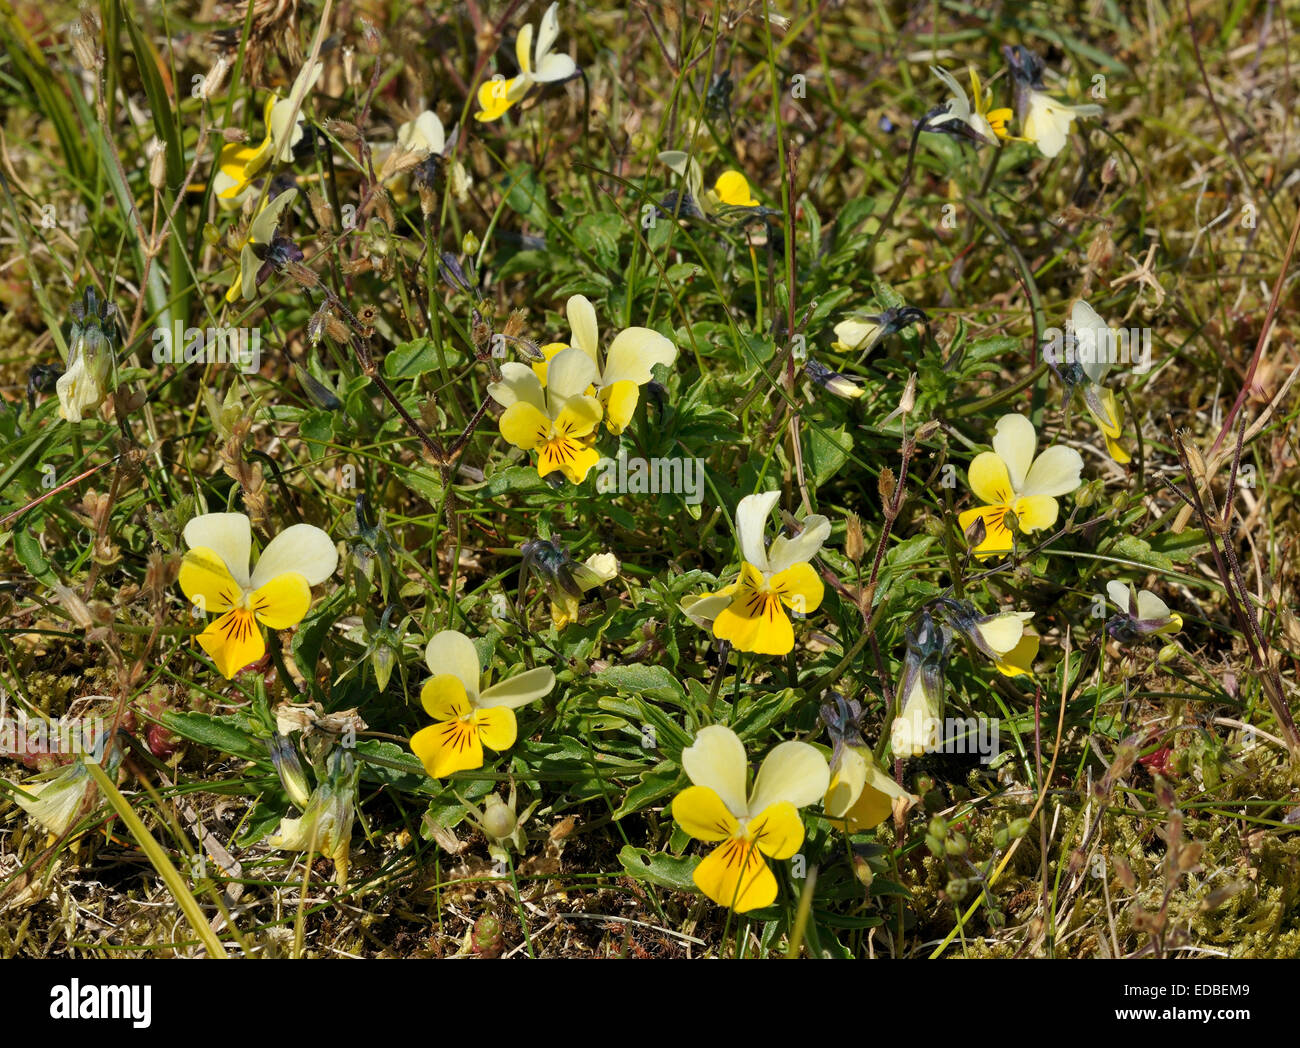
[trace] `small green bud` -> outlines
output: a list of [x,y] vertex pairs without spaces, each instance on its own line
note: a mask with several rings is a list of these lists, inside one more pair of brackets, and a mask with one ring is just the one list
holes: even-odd
[[1013,839],[1019,839],[1024,837],[1028,833],[1031,826],[1030,820],[1026,818],[1022,818],[1011,821],[1006,830]]

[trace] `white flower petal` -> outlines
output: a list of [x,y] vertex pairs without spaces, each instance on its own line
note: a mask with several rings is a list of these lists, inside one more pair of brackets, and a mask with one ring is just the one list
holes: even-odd
[[539,667],[499,682],[483,691],[475,703],[480,708],[500,707],[517,708],[537,700],[549,693],[554,688],[555,680],[554,673],[549,668]]
[[564,402],[576,396],[581,396],[597,380],[597,368],[595,362],[580,348],[570,347],[558,353],[549,363],[547,371],[547,393],[551,408],[550,415],[556,417]]
[[714,789],[730,812],[738,818],[746,816],[746,792],[747,760],[743,744],[731,729],[718,725],[711,725],[701,729],[696,736],[694,743],[682,751],[681,765],[693,785]]
[[831,533],[831,525],[826,517],[814,514],[803,519],[803,530],[793,538],[786,538],[784,534],[779,534],[774,539],[768,551],[768,570],[773,574],[779,573],[794,564],[809,562],[820,550]]
[[717,594],[689,595],[682,598],[679,607],[689,620],[699,627],[711,632],[714,620],[723,610],[730,606],[734,596],[728,594]]
[[404,149],[424,157],[434,154],[442,154],[445,147],[445,131],[440,119],[431,110],[425,110],[412,121],[402,124],[398,129],[397,140]]
[[477,702],[479,695],[481,667],[477,652],[471,640],[459,631],[445,630],[434,635],[426,647],[426,664],[433,675],[449,674],[460,680],[472,702]]
[[749,799],[748,810],[751,815],[756,815],[772,804],[788,801],[800,809],[824,797],[829,784],[829,769],[825,759],[818,750],[806,743],[795,741],[779,743],[764,759],[757,776]]
[[308,524],[294,524],[273,538],[259,558],[252,573],[250,584],[255,589],[286,573],[296,573],[302,575],[312,587],[330,578],[337,566],[338,554],[334,542],[324,530]]
[[549,54],[559,34],[558,1],[551,4],[542,17],[539,23],[535,52],[535,58],[539,71],[545,57]]
[[594,361],[598,360],[599,336],[597,316],[593,304],[583,295],[573,295],[566,302],[566,312],[571,331],[571,345],[583,350]]
[[976,622],[975,627],[980,636],[991,649],[999,654],[1005,654],[1013,650],[1020,641],[1024,633],[1024,619],[1021,613],[1008,612],[994,616],[981,622]]
[[602,386],[608,387],[620,381],[631,381],[640,386],[652,381],[652,367],[657,364],[672,365],[676,359],[678,351],[676,346],[666,337],[651,329],[643,327],[631,327],[619,333],[614,339],[609,348],[603,373],[600,379]]
[[896,759],[919,756],[925,753],[938,743],[942,725],[924,689],[922,676],[918,671],[902,710],[891,726],[891,749]]
[[1056,497],[1075,491],[1081,484],[1082,458],[1076,450],[1059,445],[1054,445],[1046,450],[1033,463],[1019,493],[1026,496],[1045,495]]
[[837,340],[845,349],[850,351],[864,349],[876,335],[879,330],[879,325],[873,322],[854,318],[848,318],[835,325],[833,330]]
[[568,54],[548,54],[538,61],[534,74],[534,79],[540,83],[552,83],[570,79],[578,70],[575,62]]
[[951,116],[963,122],[969,121],[971,111],[969,100],[964,90],[952,75],[942,68],[932,65],[929,70],[945,84],[954,97],[950,100],[948,112]]
[[1017,412],[1002,416],[998,421],[992,443],[994,450],[1007,467],[1013,490],[1021,492],[1034,457],[1036,446],[1036,433],[1030,420]]
[[1137,592],[1137,617],[1142,620],[1161,620],[1168,619],[1171,613],[1167,604],[1159,597],[1151,591],[1143,589]]
[[780,497],[780,492],[776,490],[742,497],[736,511],[736,525],[739,547],[744,560],[765,573],[768,569],[768,558],[764,539],[768,517]]
[[184,540],[190,548],[207,548],[213,550],[222,560],[236,582],[245,587],[249,584],[249,569],[251,550],[251,525],[248,517],[241,513],[211,513],[195,517],[186,524],[183,533]]
[[501,381],[488,384],[487,391],[490,397],[503,407],[508,407],[517,402],[522,402],[530,404],[542,412],[546,412],[545,394],[541,381],[531,367],[518,362],[507,362],[501,366]]
[[267,203],[250,224],[248,238],[249,243],[268,244],[272,239],[280,220],[281,214],[296,198],[298,189],[290,188]]
[[1128,614],[1130,610],[1130,600],[1131,590],[1129,586],[1123,582],[1116,580],[1112,580],[1107,583],[1106,589],[1111,602],[1115,604],[1121,613]]
[[1113,359],[1111,351],[1111,331],[1106,323],[1086,301],[1079,299],[1072,308],[1071,323],[1075,338],[1076,359],[1089,379],[1096,383],[1100,383],[1110,369]]

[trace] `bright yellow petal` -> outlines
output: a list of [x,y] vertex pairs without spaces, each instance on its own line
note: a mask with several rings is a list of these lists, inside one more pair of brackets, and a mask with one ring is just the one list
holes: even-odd
[[551,432],[551,420],[535,406],[523,401],[517,401],[509,406],[499,419],[499,428],[502,435],[510,444],[525,450],[533,450],[547,441]]
[[551,343],[539,347],[544,359],[531,365],[533,371],[544,388],[547,380],[549,365],[552,358],[565,349],[570,348],[566,343]]
[[982,558],[1011,552],[1013,545],[1012,534],[1005,521],[1007,510],[1005,506],[983,506],[959,513],[958,522],[962,532],[966,533],[977,518],[984,519],[986,532],[984,540],[974,550],[976,557]]
[[302,621],[311,605],[311,591],[308,582],[301,574],[291,572],[278,575],[252,593],[249,598],[249,606],[258,620],[272,629],[279,630],[291,628]]
[[690,786],[677,795],[672,804],[672,816],[686,833],[694,839],[710,842],[726,840],[738,832],[739,824],[716,791],[706,786]]
[[554,431],[557,435],[571,439],[589,436],[599,424],[602,414],[601,404],[596,398],[588,396],[578,396],[568,401],[556,417],[554,423]]
[[423,708],[435,720],[449,720],[468,715],[473,709],[466,692],[465,686],[457,676],[445,672],[431,678],[423,685],[420,697]]
[[723,172],[718,178],[713,189],[722,203],[732,206],[744,206],[749,207],[758,206],[759,202],[752,197],[747,179],[740,171],[730,170]]
[[787,859],[797,852],[804,839],[804,828],[795,805],[787,801],[782,801],[765,807],[749,824],[749,831],[753,836],[754,842],[763,854],[774,859]]
[[214,662],[219,672],[227,679],[231,679],[243,668],[261,659],[265,652],[265,642],[251,612],[245,608],[239,608],[228,612],[217,619],[197,638],[200,645]]
[[606,428],[611,434],[619,434],[630,423],[639,400],[639,389],[636,383],[631,381],[621,381],[600,390],[600,398],[604,407]]
[[410,739],[411,750],[422,763],[427,773],[433,778],[443,778],[458,771],[477,769],[483,766],[483,750],[477,727],[472,721],[458,718],[423,728]]
[[473,718],[477,726],[478,736],[483,746],[497,752],[504,751],[513,745],[517,737],[517,720],[514,711],[510,707],[500,706],[476,710]]
[[486,81],[479,86],[478,93],[478,100],[480,111],[475,113],[475,118],[482,122],[495,121],[505,114],[522,96],[519,88],[522,78],[517,77],[503,80],[494,79]]
[[1026,627],[1021,639],[1012,650],[1002,655],[995,663],[997,670],[1005,676],[1032,675],[1034,662],[1039,651],[1039,637],[1032,627]]
[[776,880],[754,843],[738,837],[733,837],[714,849],[696,868],[693,875],[694,882],[703,894],[719,905],[732,907],[737,913],[771,905],[777,894]]
[[770,581],[770,586],[785,605],[802,614],[810,614],[819,607],[824,595],[824,585],[811,565],[806,562],[799,562],[773,576]]
[[221,613],[233,608],[242,595],[242,589],[233,577],[222,558],[213,550],[205,547],[197,547],[186,551],[181,564],[178,581],[185,596],[205,613]]
[[1007,467],[1001,458],[994,452],[985,452],[976,456],[969,466],[968,479],[972,491],[983,503],[991,505],[1008,505],[1013,501],[1014,495]]
[[1017,498],[1013,508],[1020,531],[1031,532],[1052,527],[1056,522],[1059,512],[1059,504],[1054,497],[1046,495],[1036,495]]
[[556,471],[562,472],[572,483],[579,484],[583,482],[590,471],[600,460],[599,453],[576,440],[563,437],[558,437],[546,443],[541,450],[538,463],[538,472],[543,478]]
[[997,136],[1002,139],[1009,138],[1008,124],[1013,114],[1012,109],[1003,107],[987,111],[986,118]]
[[746,562],[742,567],[742,573],[730,606],[719,613],[715,619],[713,630],[715,638],[729,641],[740,651],[762,654],[784,655],[790,652],[794,645],[793,629],[778,596],[767,588],[759,571]]

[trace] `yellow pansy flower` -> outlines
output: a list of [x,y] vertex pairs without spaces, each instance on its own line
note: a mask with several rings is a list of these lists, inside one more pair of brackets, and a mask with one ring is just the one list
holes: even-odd
[[1078,365],[1084,377],[1084,405],[1102,433],[1108,452],[1114,461],[1122,465],[1131,461],[1131,457],[1119,440],[1123,433],[1124,416],[1114,392],[1103,383],[1115,360],[1115,335],[1107,324],[1086,301],[1079,299],[1072,308],[1071,327],[1074,333]]
[[[584,295],[574,295],[567,300],[566,308],[571,330],[571,345],[583,351],[597,367],[591,391],[601,400],[607,430],[613,434],[621,433],[630,422],[639,400],[639,388],[653,379],[652,367],[657,364],[672,365],[677,358],[678,349],[668,338],[649,328],[632,326],[616,335],[602,361],[599,346],[599,329],[594,307]],[[562,343],[553,343],[541,348],[545,360],[532,366],[544,386],[551,359],[569,347]]]
[[264,263],[252,245],[267,245],[273,240],[282,212],[296,199],[297,189],[291,188],[269,201],[249,224],[247,235],[241,245],[239,270],[225,296],[227,302],[234,303],[241,299],[252,300],[257,295],[258,275]]
[[549,362],[546,387],[528,365],[510,361],[501,367],[501,380],[489,385],[488,394],[506,409],[499,421],[500,433],[514,446],[539,453],[537,468],[542,478],[560,470],[572,483],[581,483],[601,457],[587,442],[602,419],[601,402],[586,392],[597,379],[596,364],[581,349],[570,347],[556,354]]
[[61,418],[77,424],[97,410],[112,387],[115,358],[114,348],[119,339],[116,305],[99,300],[93,287],[88,287],[81,301],[73,304],[70,310],[73,320],[70,332],[65,370],[55,383]]
[[[238,207],[250,193],[253,180],[265,166],[271,154],[272,144],[269,133],[260,145],[255,146],[247,143],[230,143],[224,146],[220,153],[218,167],[212,183],[213,193],[222,207],[228,209]],[[268,101],[267,112],[275,100],[273,95]]]
[[[742,172],[729,169],[722,172],[708,191],[704,190],[702,170],[697,159],[683,151],[673,150],[659,153],[657,159],[683,179],[690,200],[698,210],[698,217],[710,218],[717,212],[720,206],[744,208],[759,207],[760,203],[752,195],[748,181]],[[682,214],[691,214],[690,208],[682,207]]]
[[[569,576],[575,586],[583,592],[616,578],[620,570],[619,560],[612,552],[590,555],[584,563],[572,565]],[[559,630],[578,619],[581,598],[561,587],[554,587],[551,594],[551,614],[554,627]]]
[[873,828],[890,816],[895,798],[907,797],[908,793],[877,765],[870,749],[864,745],[842,745],[837,748],[830,764],[830,780],[823,802],[823,807],[833,826],[852,834]]
[[991,109],[992,92],[983,90],[977,73],[972,66],[970,75],[975,105],[973,109],[962,87],[952,75],[940,67],[932,66],[931,73],[939,78],[952,93],[946,110],[930,117],[927,125],[929,129],[942,132],[954,131],[976,141],[994,145],[1007,136],[1006,125],[1012,114],[1009,108]]
[[292,628],[302,620],[311,606],[311,587],[323,582],[336,570],[338,555],[333,542],[323,530],[307,524],[292,525],[269,542],[250,574],[251,528],[248,516],[241,513],[210,513],[194,518],[184,527],[183,536],[189,549],[183,557],[178,580],[184,594],[199,611],[220,615],[197,637],[201,647],[212,658],[222,676],[229,679],[264,655],[265,645],[258,623],[278,631]]
[[738,581],[716,593],[691,601],[687,614],[696,622],[712,621],[713,636],[730,642],[740,651],[763,654],[785,655],[794,648],[793,628],[785,607],[806,615],[820,607],[825,586],[810,563],[830,535],[830,524],[826,517],[812,514],[804,520],[802,533],[790,540],[781,534],[766,549],[764,539],[767,518],[781,495],[778,490],[742,498],[736,510],[736,523],[742,562]]
[[1032,667],[1039,648],[1039,635],[1029,623],[1033,616],[1033,612],[1004,612],[973,620],[969,634],[977,647],[994,661],[995,667],[1004,676],[1032,675]]
[[1037,145],[1043,156],[1051,158],[1057,156],[1064,148],[1071,125],[1078,116],[1099,116],[1103,109],[1097,104],[1070,105],[1056,101],[1042,90],[1029,89],[1022,126],[1023,138]]
[[282,817],[275,833],[267,837],[267,845],[279,850],[312,852],[334,862],[337,885],[346,886],[350,860],[350,840],[355,813],[357,778],[355,760],[350,751],[342,746],[332,751],[328,759],[327,771],[307,799],[301,817]]
[[546,11],[537,28],[534,47],[534,27],[527,23],[520,31],[516,41],[516,59],[520,72],[518,76],[508,79],[495,78],[480,85],[477,96],[480,109],[474,114],[477,121],[488,122],[497,120],[536,85],[566,80],[575,75],[577,67],[573,59],[565,54],[553,53],[552,48],[559,34],[558,3],[553,3]]
[[959,526],[966,532],[978,517],[985,522],[985,537],[975,550],[976,557],[982,558],[1010,553],[1013,547],[1013,536],[1006,522],[1007,514],[1014,514],[1019,530],[1027,533],[1051,527],[1056,523],[1059,511],[1057,497],[1073,492],[1081,485],[1082,460],[1077,451],[1060,445],[1052,446],[1035,458],[1036,434],[1032,423],[1023,415],[1012,413],[999,418],[992,442],[994,451],[978,454],[970,465],[968,479],[973,493],[985,504],[959,514]]
[[1183,624],[1182,616],[1172,611],[1162,599],[1149,590],[1137,590],[1130,584],[1113,580],[1107,584],[1107,594],[1119,610],[1119,614],[1107,624],[1110,631],[1117,639],[1127,642],[1142,636],[1154,634],[1174,634],[1180,631]]
[[213,192],[221,206],[228,209],[238,207],[249,194],[253,179],[273,160],[283,163],[292,162],[294,147],[302,140],[304,133],[301,106],[303,99],[319,78],[324,64],[318,60],[303,67],[291,88],[289,98],[283,99],[273,93],[265,100],[264,111],[265,137],[261,144],[231,143],[223,147],[212,184]]
[[759,207],[759,201],[752,196],[748,181],[743,173],[729,169],[720,174],[714,184],[713,191],[722,203],[729,206],[746,207]]
[[681,764],[692,785],[677,795],[672,804],[672,816],[687,834],[698,841],[721,843],[700,862],[693,873],[694,884],[712,901],[741,913],[770,905],[777,896],[777,881],[763,858],[787,859],[796,853],[804,840],[804,827],[797,811],[824,796],[831,777],[826,761],[813,746],[792,740],[778,744],[764,760],[749,792],[745,792],[748,769],[744,745],[731,729],[713,724],[700,730],[693,744],[682,751]]
[[840,353],[848,353],[867,349],[876,338],[881,329],[880,324],[863,318],[849,317],[835,325],[833,329],[836,339],[830,347]]
[[472,641],[459,631],[445,630],[433,636],[426,649],[426,663],[434,676],[423,685],[420,698],[424,709],[437,722],[415,733],[409,744],[431,777],[442,778],[458,771],[480,768],[484,761],[484,747],[498,752],[508,749],[517,739],[517,721],[513,710],[547,695],[555,685],[555,676],[549,668],[537,667],[481,690],[482,665]]
[[895,758],[899,759],[919,756],[938,748],[943,730],[942,711],[942,696],[934,693],[927,685],[925,675],[919,671],[905,676],[906,689],[902,709],[891,725],[891,750]]
[[21,791],[13,794],[14,802],[53,837],[63,836],[84,812],[88,812],[91,806],[88,802],[95,792],[95,786],[81,755],[76,755],[72,762],[55,773],[47,773],[21,784]]

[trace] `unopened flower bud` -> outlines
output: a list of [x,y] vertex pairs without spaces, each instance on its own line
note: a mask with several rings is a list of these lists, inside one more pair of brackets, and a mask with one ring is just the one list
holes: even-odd
[[517,823],[517,816],[514,808],[494,792],[486,800],[481,819],[482,827],[486,835],[498,841],[508,838],[515,830]]
[[861,562],[865,554],[865,543],[862,525],[859,516],[854,513],[848,513],[846,520],[845,554],[855,565]]
[[221,89],[230,66],[230,59],[224,55],[220,55],[199,86],[199,97],[205,100],[210,100]]
[[155,136],[146,146],[146,154],[149,159],[148,176],[150,185],[156,190],[160,191],[165,187],[166,153],[165,144]]
[[311,788],[295,747],[286,736],[277,732],[266,742],[274,766],[287,795],[302,810],[306,809],[311,797]]

